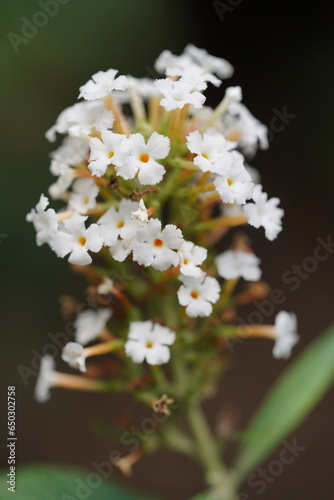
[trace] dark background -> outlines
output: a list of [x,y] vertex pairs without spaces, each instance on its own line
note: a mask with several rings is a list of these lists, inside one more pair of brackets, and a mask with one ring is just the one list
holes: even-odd
[[[297,115],[280,133],[274,134],[269,150],[258,154],[252,163],[260,170],[265,188],[270,196],[279,196],[286,211],[284,230],[274,244],[266,241],[261,231],[249,230],[256,252],[262,259],[264,277],[273,287],[282,289],[287,298],[283,308],[298,314],[301,341],[293,353],[299,352],[333,320],[333,256],[323,263],[293,292],[281,281],[284,272],[313,254],[317,238],[331,234],[333,217],[333,138],[333,7],[330,3],[298,2],[259,2],[243,0],[229,10],[221,21],[211,1],[179,2],[172,0],[112,0],[71,0],[25,45],[20,45],[16,55],[7,37],[8,32],[21,33],[23,15],[30,19],[40,8],[36,1],[12,0],[1,4],[1,30],[0,51],[2,66],[0,85],[1,110],[2,164],[0,227],[1,286],[1,355],[2,381],[1,400],[5,401],[7,384],[17,384],[18,412],[18,455],[20,463],[36,461],[64,462],[89,466],[92,460],[103,461],[114,446],[87,431],[87,422],[97,416],[108,424],[120,411],[133,410],[128,398],[75,394],[55,390],[49,403],[41,407],[33,399],[35,376],[31,376],[26,387],[17,372],[18,365],[31,366],[34,349],[41,354],[49,332],[61,332],[65,326],[58,313],[58,296],[65,291],[81,295],[82,281],[69,271],[65,262],[56,258],[47,247],[36,248],[32,227],[25,222],[25,216],[53,179],[48,169],[48,153],[53,149],[44,139],[44,134],[63,108],[75,102],[79,87],[96,71],[113,67],[136,76],[149,76],[155,59],[163,49],[168,48],[178,55],[189,41],[231,61],[236,71],[228,85],[240,84],[243,88],[244,102],[261,121],[269,125],[276,109]],[[333,461],[333,394],[329,394],[293,436],[306,450],[262,493],[262,498],[278,500],[329,498],[334,490]],[[230,402],[240,410],[240,425],[244,425],[265,392],[288,363],[272,359],[270,342],[249,341],[237,347],[233,358],[234,366],[223,382],[219,399],[206,402],[206,407],[214,423],[220,408]],[[136,486],[169,499],[185,500],[201,489],[203,484],[199,471],[182,457],[162,452],[139,463],[131,482]],[[221,97],[222,90],[212,89],[207,103],[215,105]],[[2,463],[6,464],[6,451],[2,444],[0,451]],[[256,496],[254,488],[243,487],[253,500]]]

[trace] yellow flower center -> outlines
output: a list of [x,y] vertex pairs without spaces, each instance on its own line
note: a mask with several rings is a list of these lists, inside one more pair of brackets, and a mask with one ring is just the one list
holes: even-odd
[[114,152],[112,150],[110,153],[109,151],[108,158],[110,159],[114,156]]
[[146,341],[146,348],[152,348],[153,346],[153,342],[148,341],[147,343]]
[[80,236],[82,237],[79,237],[78,241],[80,245],[84,246],[85,245],[87,240],[86,239],[84,236]]
[[150,158],[148,154],[146,153],[142,153],[139,158],[140,161],[144,163],[147,163],[148,162]]
[[233,182],[231,178],[229,178],[227,179],[227,183],[230,187],[233,183]]
[[119,229],[123,227],[124,225],[124,221],[120,221],[117,226],[118,229],[119,227]]

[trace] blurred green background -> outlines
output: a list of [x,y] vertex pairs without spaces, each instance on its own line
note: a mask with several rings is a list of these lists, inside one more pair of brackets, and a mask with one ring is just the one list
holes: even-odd
[[[263,260],[264,279],[275,288],[281,288],[288,298],[283,309],[295,311],[298,315],[302,340],[296,351],[301,349],[331,322],[333,314],[333,255],[303,282],[298,291],[293,293],[281,281],[284,272],[313,253],[318,235],[325,237],[333,231],[333,156],[331,139],[333,132],[333,8],[305,2],[300,10],[293,5],[274,1],[266,4],[245,0],[227,10],[222,21],[211,1],[141,0],[71,0],[25,44],[20,44],[16,54],[8,37],[9,33],[21,34],[24,17],[30,20],[41,8],[37,1],[8,0],[2,2],[0,19],[1,33],[0,52],[2,67],[0,83],[1,109],[2,166],[0,228],[2,331],[1,335],[2,401],[6,401],[6,385],[16,384],[18,396],[18,455],[21,463],[32,461],[58,461],[89,466],[92,460],[101,461],[109,454],[111,445],[87,431],[85,423],[96,416],[108,423],[122,411],[133,411],[132,402],[119,396],[108,398],[55,391],[50,402],[44,406],[37,405],[32,396],[35,380],[33,374],[25,387],[17,371],[17,365],[31,366],[34,349],[41,354],[49,332],[61,332],[64,327],[58,311],[58,297],[63,292],[81,295],[83,281],[69,271],[65,261],[56,258],[46,246],[37,249],[33,228],[25,222],[25,216],[54,178],[49,173],[48,153],[55,147],[44,140],[44,133],[54,122],[59,112],[77,99],[78,88],[100,69],[118,68],[121,74],[150,77],[155,59],[165,47],[178,54],[189,41],[231,61],[236,71],[228,85],[241,84],[244,94],[244,102],[261,121],[269,125],[274,109],[283,110],[284,105],[296,117],[283,131],[274,135],[269,151],[259,153],[252,164],[261,171],[264,185],[269,194],[279,196],[286,211],[284,231],[274,243],[265,242],[262,233],[250,230],[256,252]],[[327,498],[334,486],[329,457],[334,444],[332,429],[334,410],[329,394],[295,436],[308,450],[269,487],[266,494],[273,500],[304,498]],[[208,401],[207,409],[214,421],[222,405],[232,402],[241,412],[240,425],[244,425],[263,394],[286,364],[272,360],[270,344],[250,341],[237,348],[233,368],[223,383],[220,401]],[[202,478],[195,467],[182,458],[161,452],[158,457],[147,458],[137,466],[132,481],[134,485],[175,500],[184,500],[203,486]],[[214,105],[221,97],[223,89],[210,89],[208,103]],[[3,445],[0,450],[1,463],[6,464],[6,451]]]

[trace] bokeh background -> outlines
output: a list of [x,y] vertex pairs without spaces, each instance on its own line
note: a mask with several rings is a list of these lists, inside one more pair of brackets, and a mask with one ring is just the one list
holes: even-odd
[[[264,185],[269,194],[280,196],[285,210],[284,230],[274,243],[266,242],[261,231],[249,230],[257,254],[262,257],[264,279],[287,296],[284,308],[298,314],[301,340],[294,354],[300,351],[333,320],[333,255],[305,279],[294,293],[282,281],[283,273],[313,254],[317,238],[333,234],[333,76],[333,4],[305,2],[297,9],[297,3],[244,1],[225,3],[229,7],[221,19],[211,1],[141,0],[71,0],[26,44],[21,44],[16,54],[8,38],[10,32],[21,35],[22,17],[30,19],[41,8],[36,0],[2,1],[0,20],[1,31],[0,50],[2,69],[0,83],[2,143],[0,235],[1,280],[1,407],[5,409],[6,385],[16,384],[18,405],[18,462],[61,462],[89,466],[91,461],[104,461],[114,446],[89,431],[87,423],[97,416],[107,424],[121,412],[135,411],[131,401],[121,396],[107,397],[54,391],[50,402],[43,406],[32,400],[36,376],[30,376],[26,387],[18,373],[18,365],[32,367],[34,353],[42,353],[48,333],[63,332],[64,324],[58,312],[58,297],[63,292],[81,295],[83,281],[69,271],[65,262],[56,258],[47,247],[36,248],[32,227],[25,222],[25,216],[51,182],[48,155],[52,149],[43,136],[62,109],[76,101],[79,86],[99,69],[118,68],[122,74],[151,77],[154,59],[167,47],[178,55],[189,41],[231,61],[236,72],[228,85],[242,85],[245,103],[260,120],[269,125],[276,108],[297,116],[272,138],[270,149],[257,155],[252,164],[261,171]],[[332,464],[334,407],[331,392],[292,437],[307,449],[269,485],[262,497],[278,500],[329,498],[334,490]],[[272,360],[270,343],[250,341],[236,347],[232,369],[222,384],[219,400],[209,400],[205,405],[213,423],[222,407],[232,403],[240,415],[239,425],[244,425],[265,392],[287,363]],[[204,486],[198,469],[182,457],[162,452],[137,464],[131,482],[134,486],[172,500],[185,500]],[[213,106],[220,99],[222,90],[211,89],[208,102]],[[6,464],[6,449],[2,443],[0,450],[1,464]],[[243,491],[255,498],[254,489],[244,486]],[[5,436],[5,419],[1,419],[1,435]]]

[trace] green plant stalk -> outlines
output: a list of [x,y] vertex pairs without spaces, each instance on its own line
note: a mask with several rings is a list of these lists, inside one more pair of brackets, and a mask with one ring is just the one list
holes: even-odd
[[236,488],[236,484],[233,471],[229,471],[224,465],[221,459],[218,449],[216,445],[216,441],[210,430],[205,417],[200,406],[197,402],[192,401],[187,406],[187,419],[195,441],[200,461],[205,472],[207,482],[211,489],[208,499],[217,500],[236,500],[237,496]]

